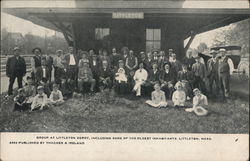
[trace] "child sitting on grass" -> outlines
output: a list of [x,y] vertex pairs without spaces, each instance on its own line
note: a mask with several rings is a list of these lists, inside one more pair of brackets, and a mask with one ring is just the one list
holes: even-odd
[[174,104],[175,107],[182,108],[185,106],[186,96],[185,91],[183,89],[183,84],[181,82],[177,82],[175,86],[176,91],[173,93],[172,100]]
[[45,95],[43,86],[38,86],[37,89],[38,94],[35,96],[33,101],[31,105],[31,109],[30,112],[31,112],[37,109],[42,110],[46,107],[48,107],[48,98],[46,94]]
[[31,105],[31,102],[32,104],[34,98],[36,94],[36,88],[33,84],[33,81],[31,77],[29,76],[27,76],[27,84],[24,88],[24,92],[26,97],[27,97],[27,103]]
[[147,100],[146,103],[151,106],[156,107],[160,107],[158,108],[165,107],[167,106],[166,96],[165,98],[165,92],[161,90],[159,83],[156,83],[154,86],[155,91],[152,92],[151,96],[152,100]]
[[196,87],[193,91],[195,96],[193,98],[193,106],[192,108],[188,108],[184,111],[189,112],[194,112],[196,115],[201,116],[207,115],[207,113],[208,113],[206,109],[203,108],[206,107],[208,104],[207,97],[201,93],[201,91],[197,88]]
[[26,101],[27,101],[27,97],[25,95],[24,90],[25,89],[21,88],[19,89],[18,90],[18,94],[14,99],[14,103],[15,101],[14,106],[14,110],[12,111],[21,111],[26,110],[30,107],[29,106]]
[[46,97],[49,97],[51,92],[50,86],[50,82],[49,84],[47,78],[42,78],[41,81],[40,81],[38,86],[43,86],[44,93],[48,96]]
[[50,104],[55,105],[62,105],[60,104],[64,103],[62,92],[59,90],[58,91],[59,86],[57,84],[53,84],[53,90],[50,95],[49,100]]

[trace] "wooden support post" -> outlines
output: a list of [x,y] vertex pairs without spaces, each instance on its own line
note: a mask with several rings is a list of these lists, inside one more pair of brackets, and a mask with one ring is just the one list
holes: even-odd
[[197,34],[192,33],[188,42],[184,48],[184,53],[186,53],[186,52],[190,46],[192,42],[196,35]]

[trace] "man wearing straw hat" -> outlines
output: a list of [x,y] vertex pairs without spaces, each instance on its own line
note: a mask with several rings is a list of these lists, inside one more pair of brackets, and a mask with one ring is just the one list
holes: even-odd
[[229,97],[229,88],[230,72],[230,67],[228,61],[228,57],[226,55],[226,50],[222,48],[219,51],[220,56],[221,56],[219,60],[218,70],[219,76],[219,83],[220,83],[223,96],[225,98]]
[[211,50],[210,53],[212,56],[213,57],[209,59],[207,63],[207,76],[209,80],[209,83],[210,95],[214,94],[213,93],[213,84],[215,83],[216,88],[216,92],[218,95],[219,91],[219,83],[218,68],[218,64],[219,64],[217,56],[217,52],[215,50]]
[[18,84],[18,88],[22,88],[23,86],[22,84],[23,76],[25,76],[26,72],[26,63],[23,57],[20,56],[20,51],[21,51],[19,47],[15,47],[13,50],[14,54],[15,55],[9,58],[8,58],[6,66],[6,74],[8,78],[9,76],[9,83],[8,92],[8,96],[14,94],[12,93],[13,89],[13,85],[15,81],[16,77],[17,78]]

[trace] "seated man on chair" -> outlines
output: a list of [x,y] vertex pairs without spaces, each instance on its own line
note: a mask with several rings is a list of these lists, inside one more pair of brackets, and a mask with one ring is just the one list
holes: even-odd
[[84,61],[83,64],[83,66],[79,68],[78,75],[78,88],[80,93],[84,92],[83,86],[87,83],[87,84],[91,84],[90,91],[93,92],[94,90],[94,89],[96,82],[94,78],[93,80],[93,75],[91,70],[89,66],[89,61]]

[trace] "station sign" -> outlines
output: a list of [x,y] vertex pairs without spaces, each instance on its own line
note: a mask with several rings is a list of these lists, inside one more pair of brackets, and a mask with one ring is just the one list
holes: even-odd
[[115,19],[144,19],[144,13],[142,12],[113,12],[112,14],[112,18]]

